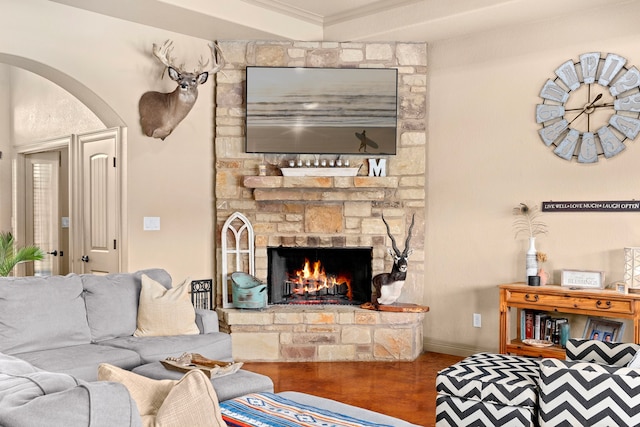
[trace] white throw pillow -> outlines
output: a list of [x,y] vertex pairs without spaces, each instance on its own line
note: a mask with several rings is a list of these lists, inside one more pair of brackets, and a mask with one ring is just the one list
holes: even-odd
[[218,401],[217,395],[210,381],[202,371],[196,370],[189,371],[179,380],[153,380],[125,370],[112,365],[103,363],[98,366],[98,380],[122,383],[128,390],[138,409],[145,427],[184,427],[188,426],[211,427],[222,427],[226,426],[222,418]]
[[628,362],[627,367],[632,368],[640,368],[640,350],[638,350],[632,359]]
[[190,278],[186,280],[178,286],[168,289],[159,283],[143,274],[141,280],[142,285],[139,302],[137,320],[137,328],[133,335],[139,337],[199,334],[199,330],[195,322],[195,310],[189,297]]

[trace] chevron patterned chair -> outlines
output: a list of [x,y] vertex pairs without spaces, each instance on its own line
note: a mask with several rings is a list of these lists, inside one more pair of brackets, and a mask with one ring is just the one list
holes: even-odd
[[640,345],[628,343],[609,343],[597,341],[570,339],[567,344],[566,360],[544,359],[540,363],[539,418],[540,426],[560,426],[564,427],[585,426],[640,426],[640,369],[626,367],[640,349]]
[[[640,354],[634,359],[640,350],[640,345],[629,343],[610,343],[591,340],[571,339],[567,343],[566,360],[540,359],[489,353],[478,353],[440,371],[436,378],[437,399],[436,404],[436,427],[486,426],[595,427],[640,426]],[[626,367],[633,360],[638,368]]]
[[527,357],[488,353],[478,353],[440,371],[436,378],[437,397],[436,402],[436,427],[489,426],[529,427],[537,425],[538,381],[540,368],[538,360]]

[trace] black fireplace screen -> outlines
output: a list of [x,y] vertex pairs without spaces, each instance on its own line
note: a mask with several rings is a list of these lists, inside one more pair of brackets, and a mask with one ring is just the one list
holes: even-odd
[[269,304],[360,304],[371,301],[372,257],[372,248],[327,248],[273,247],[268,249],[268,282]]

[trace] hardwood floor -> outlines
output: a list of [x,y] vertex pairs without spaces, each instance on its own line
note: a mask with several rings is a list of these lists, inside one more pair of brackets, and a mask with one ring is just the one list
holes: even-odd
[[291,363],[269,362],[245,362],[243,369],[263,374],[269,376],[274,382],[275,392],[288,391],[297,391],[328,398],[400,418],[418,425],[428,427],[435,426],[435,378],[438,371],[463,359],[462,357],[429,352],[424,352],[415,362],[295,362]]

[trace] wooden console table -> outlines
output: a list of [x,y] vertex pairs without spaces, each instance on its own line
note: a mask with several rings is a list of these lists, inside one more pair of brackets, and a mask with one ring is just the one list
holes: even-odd
[[[521,283],[500,285],[500,327],[499,350],[502,354],[510,353],[527,356],[565,358],[565,350],[559,346],[540,348],[523,344],[520,338],[520,313],[522,309],[530,309],[552,313],[568,313],[591,316],[633,320],[633,339],[635,343],[640,343],[640,294],[633,294],[625,295],[612,290],[590,289],[575,289],[553,285],[534,287]],[[516,338],[511,339],[510,328],[510,308],[516,308],[518,317]]]

